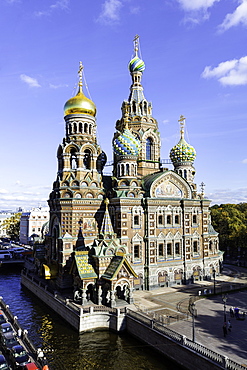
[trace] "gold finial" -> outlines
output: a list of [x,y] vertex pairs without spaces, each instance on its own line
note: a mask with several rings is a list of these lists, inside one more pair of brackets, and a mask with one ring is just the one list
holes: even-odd
[[107,206],[108,208],[109,200],[107,197],[104,202],[106,204],[106,208]]
[[181,138],[184,138],[184,132],[185,120],[186,118],[182,115],[180,115],[180,119],[177,121],[180,123],[180,127],[182,128],[180,128]]
[[137,53],[139,48],[139,35],[137,35],[135,36],[133,42],[134,40],[134,50],[137,57]]
[[82,85],[83,87],[82,78],[83,68],[84,68],[82,63],[80,60],[78,73],[79,77],[79,82],[78,84],[81,91]]

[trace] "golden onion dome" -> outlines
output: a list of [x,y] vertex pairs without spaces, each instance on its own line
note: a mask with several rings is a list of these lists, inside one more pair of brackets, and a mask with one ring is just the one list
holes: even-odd
[[91,100],[84,95],[82,87],[82,73],[83,67],[81,62],[80,61],[79,76],[79,86],[78,93],[67,101],[64,106],[64,115],[77,114],[85,114],[93,116],[96,116],[96,107],[92,100]]
[[65,103],[64,108],[64,114],[65,116],[71,114],[85,114],[93,116],[96,116],[96,107],[94,103],[90,99],[86,97],[82,91],[83,90],[79,88],[77,95],[71,98]]

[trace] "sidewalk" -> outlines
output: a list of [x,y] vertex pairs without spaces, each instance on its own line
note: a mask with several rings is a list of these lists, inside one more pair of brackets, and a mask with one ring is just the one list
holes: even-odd
[[[247,291],[228,293],[228,298],[226,304],[226,318],[231,320],[232,326],[231,332],[224,338],[222,326],[224,322],[224,306],[221,295],[211,296],[196,301],[197,317],[195,320],[195,335],[196,341],[219,353],[224,355],[241,364],[247,366],[247,320],[241,321],[230,317],[229,311],[230,307],[237,307],[247,312]],[[170,288],[161,288],[150,291],[135,291],[134,294],[135,309],[139,309],[160,315],[175,314],[179,314],[179,310],[185,312],[188,310],[189,299],[193,296],[198,298],[198,290],[204,291],[204,287],[213,289],[212,282],[202,281],[188,286],[178,286]],[[247,270],[232,266],[227,265],[224,269],[224,274],[217,278],[217,285],[228,283],[236,284],[237,283],[247,283]],[[183,320],[172,322],[169,326],[169,328],[192,339],[192,320],[190,316],[188,320]]]

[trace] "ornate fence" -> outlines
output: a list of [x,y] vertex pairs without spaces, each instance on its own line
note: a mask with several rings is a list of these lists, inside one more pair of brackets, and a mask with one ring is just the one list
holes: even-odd
[[220,354],[200,344],[189,339],[185,336],[178,333],[165,326],[161,323],[154,320],[139,312],[132,311],[131,309],[127,309],[127,313],[126,315],[143,324],[151,329],[156,331],[170,339],[176,342],[189,350],[192,350],[193,352],[206,358],[225,369],[234,370],[246,370],[247,367],[236,362],[230,359],[226,356]]

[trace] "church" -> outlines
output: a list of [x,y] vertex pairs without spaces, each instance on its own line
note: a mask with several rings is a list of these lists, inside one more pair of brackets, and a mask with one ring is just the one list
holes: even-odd
[[65,136],[57,151],[58,171],[48,202],[50,211],[49,231],[46,238],[46,251],[39,272],[47,279],[54,279],[58,289],[70,288],[80,293],[83,305],[90,300],[95,303],[115,306],[118,299],[123,299],[129,303],[133,302],[133,291],[143,289],[147,290],[175,285],[192,283],[196,280],[211,279],[219,270],[223,256],[218,243],[218,235],[211,225],[210,212],[210,201],[204,197],[203,188],[200,194],[194,181],[196,151],[184,138],[185,117],[179,116],[180,139],[170,151],[170,160],[173,166],[173,171],[163,167],[160,155],[161,143],[157,120],[152,115],[152,104],[145,98],[142,83],[145,66],[144,62],[139,56],[139,40],[137,36],[134,40],[134,56],[130,61],[128,66],[132,81],[128,99],[123,101],[121,108],[122,113],[120,118],[116,123],[112,141],[113,153],[113,168],[112,175],[104,175],[104,168],[107,162],[106,155],[97,142],[96,129],[96,107],[92,100],[86,97],[83,90],[82,66],[80,62],[78,89],[77,94],[66,102],[64,108]]

